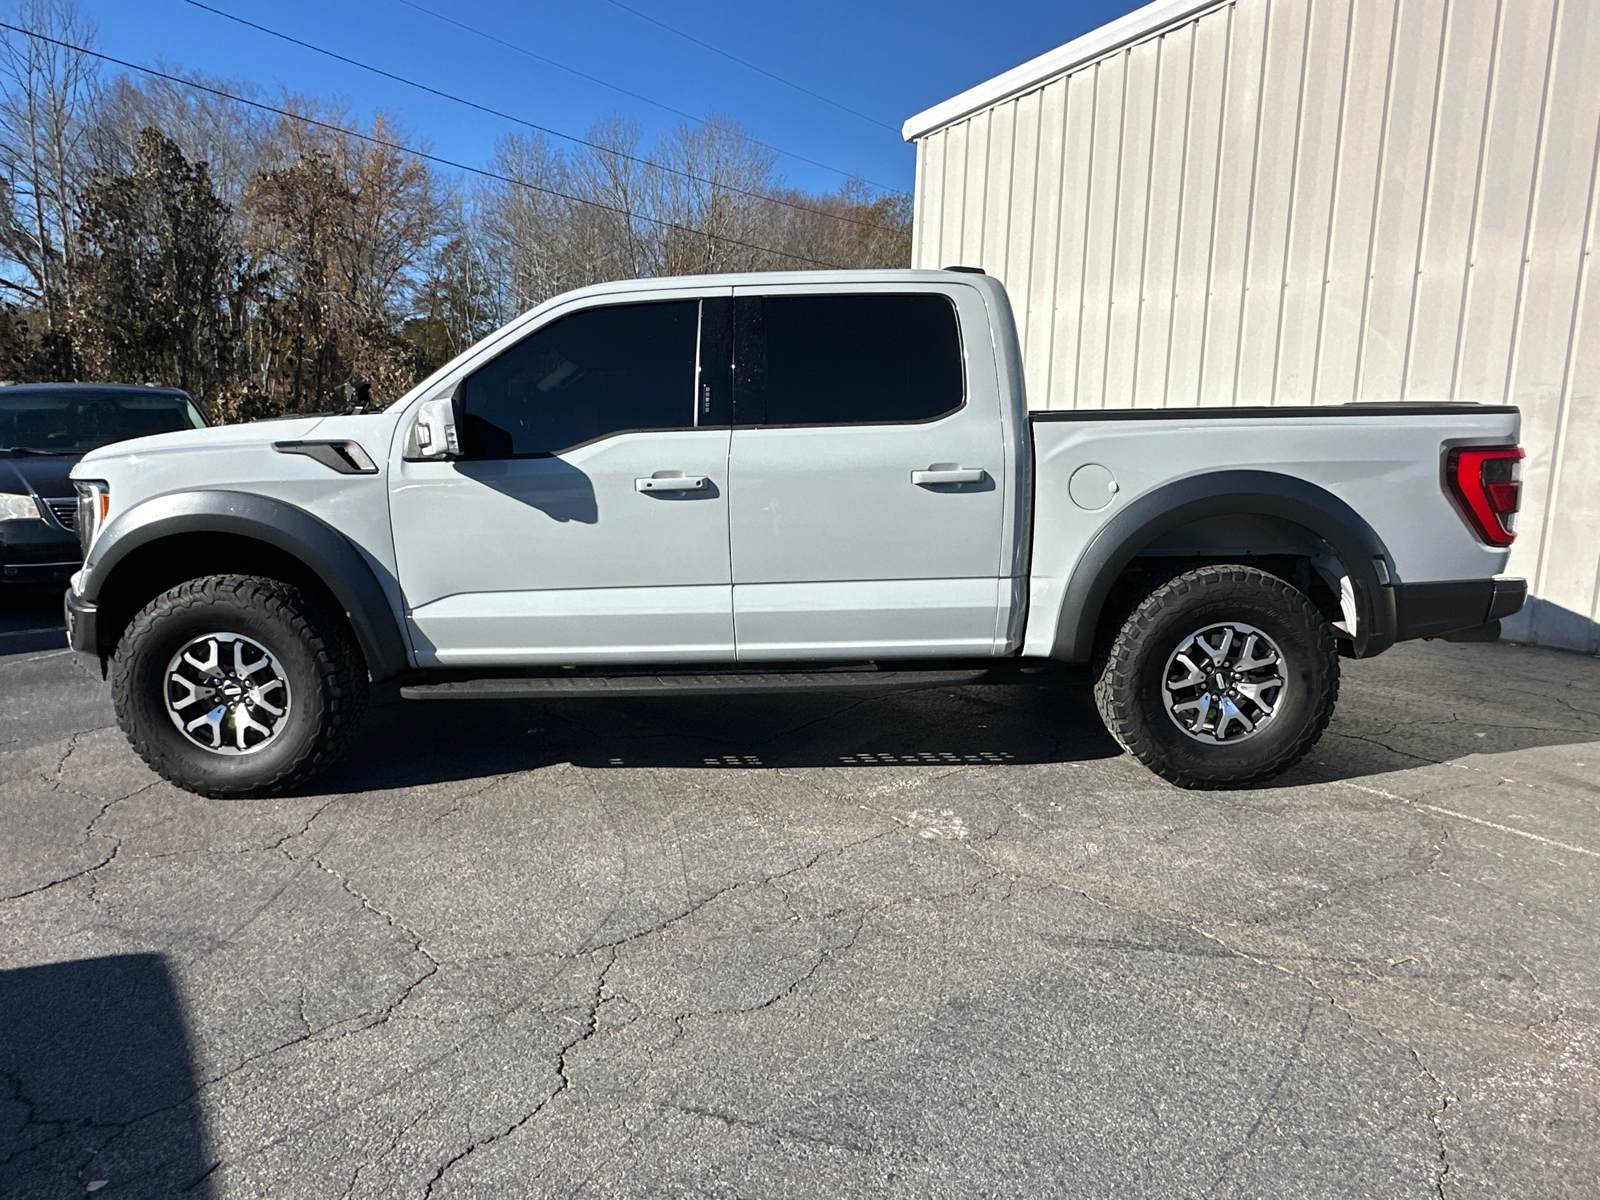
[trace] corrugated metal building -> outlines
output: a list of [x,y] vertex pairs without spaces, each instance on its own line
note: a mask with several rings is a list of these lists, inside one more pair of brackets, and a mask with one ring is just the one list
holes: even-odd
[[914,266],[977,265],[1004,280],[1018,313],[1032,407],[1140,407],[1457,399],[1519,404],[1528,454],[1520,532],[1510,569],[1529,578],[1536,599],[1507,625],[1507,637],[1600,652],[1600,298],[1590,293],[1600,159],[1600,0],[1161,0],[908,120],[904,135],[917,144]]

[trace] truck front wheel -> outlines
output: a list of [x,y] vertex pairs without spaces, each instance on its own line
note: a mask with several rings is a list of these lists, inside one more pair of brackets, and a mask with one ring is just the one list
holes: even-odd
[[1188,789],[1242,786],[1273,777],[1297,761],[1318,741],[1331,716],[1339,687],[1339,662],[1332,630],[1312,601],[1286,581],[1249,566],[1223,565],[1193,569],[1156,588],[1134,609],[1097,665],[1095,697],[1108,729],[1123,747],[1163,778]]
[[365,709],[368,679],[360,655],[343,626],[296,587],[261,577],[222,575],[189,580],[157,597],[134,618],[121,638],[110,668],[118,722],[135,750],[160,775],[180,787],[214,798],[237,798],[281,794],[305,782],[335,758]]

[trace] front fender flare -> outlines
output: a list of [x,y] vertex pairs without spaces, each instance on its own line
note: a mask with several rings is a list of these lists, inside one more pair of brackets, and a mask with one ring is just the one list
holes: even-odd
[[1381,539],[1354,509],[1324,488],[1301,479],[1268,471],[1235,470],[1204,474],[1174,481],[1137,498],[1101,527],[1074,565],[1062,602],[1050,657],[1067,662],[1086,662],[1092,654],[1101,615],[1117,578],[1147,544],[1178,527],[1206,517],[1244,514],[1280,517],[1302,526],[1323,539],[1337,555],[1353,583],[1358,609],[1358,627],[1352,648],[1355,658],[1370,657],[1388,648],[1396,638],[1394,591],[1380,580],[1375,559],[1393,568]]
[[250,493],[208,489],[162,495],[143,502],[116,516],[96,538],[80,578],[82,600],[99,605],[104,582],[112,577],[118,564],[134,551],[170,536],[199,533],[235,534],[266,543],[299,560],[322,580],[343,608],[375,682],[392,677],[408,668],[407,650],[399,622],[369,559],[344,535],[315,516],[283,501]]

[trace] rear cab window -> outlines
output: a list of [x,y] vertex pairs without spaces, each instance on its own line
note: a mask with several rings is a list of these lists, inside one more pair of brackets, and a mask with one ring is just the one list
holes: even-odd
[[955,305],[945,294],[927,293],[867,293],[738,297],[733,304],[737,372],[733,417],[737,425],[793,426],[918,423],[936,420],[960,410],[965,401],[963,354]]

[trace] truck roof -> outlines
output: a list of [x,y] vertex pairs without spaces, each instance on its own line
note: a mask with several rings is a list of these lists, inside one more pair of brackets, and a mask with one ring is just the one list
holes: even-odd
[[664,276],[601,283],[562,293],[552,299],[566,300],[591,295],[612,295],[636,291],[657,291],[665,289],[689,289],[700,290],[742,286],[927,283],[950,283],[954,274],[969,274],[935,269],[850,269],[846,270],[807,270]]

